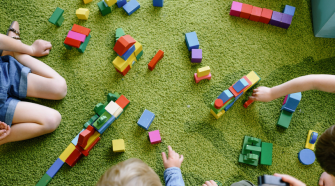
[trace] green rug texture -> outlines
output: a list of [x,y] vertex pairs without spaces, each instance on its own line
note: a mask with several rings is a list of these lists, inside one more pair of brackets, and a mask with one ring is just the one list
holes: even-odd
[[[84,157],[72,168],[65,164],[48,185],[94,185],[108,168],[129,158],[140,158],[155,170],[164,184],[163,175],[164,170],[161,154],[170,145],[185,158],[181,168],[185,184],[190,186],[201,185],[207,180],[217,180],[228,186],[234,182],[242,180],[249,180],[256,184],[258,175],[281,173],[292,175],[309,185],[317,185],[320,175],[323,171],[317,162],[309,166],[301,165],[296,154],[304,148],[308,130],[318,131],[320,135],[329,127],[335,123],[335,95],[318,91],[302,92],[302,99],[287,130],[276,126],[284,96],[269,103],[256,102],[246,109],[242,105],[248,98],[244,94],[230,110],[217,120],[210,114],[209,105],[223,90],[227,89],[243,76],[254,70],[262,79],[257,86],[275,86],[297,77],[309,74],[335,74],[335,39],[317,38],[313,35],[311,4],[309,0],[240,0],[240,2],[281,12],[286,4],[296,7],[296,11],[292,23],[289,30],[228,15],[232,0],[165,0],[162,8],[153,7],[152,0],[137,0],[142,7],[129,17],[123,9],[114,5],[110,14],[102,16],[97,6],[98,0],[94,0],[88,4],[84,4],[82,0],[15,0],[3,0],[0,7],[1,17],[0,32],[4,34],[13,20],[18,20],[20,27],[22,41],[30,45],[37,39],[52,41],[53,48],[50,54],[39,59],[53,68],[66,79],[68,88],[67,96],[62,101],[54,101],[28,98],[27,100],[56,109],[62,114],[62,120],[57,130],[52,133],[29,140],[7,144],[0,146],[0,185],[33,185],[37,183],[72,140],[81,130],[85,122],[96,113],[92,110],[96,104],[105,102],[107,93],[115,91],[124,95],[131,101],[130,106],[105,132],[88,157]],[[112,49],[115,43],[115,31],[119,27],[143,45],[144,55],[124,77],[114,70],[112,62],[117,55]],[[260,165],[257,167],[238,163],[238,157],[241,152],[244,135],[256,137],[273,144],[273,166]],[[63,44],[65,37],[73,24],[77,24],[90,28],[92,37],[84,54],[80,53],[76,50],[66,50]],[[160,130],[162,143],[151,145],[148,138],[148,132],[137,125],[138,120],[145,109],[151,110],[156,116],[148,131]],[[196,31],[204,55],[201,64],[192,64],[185,40],[185,33]],[[193,76],[197,68],[210,66],[212,79],[195,83]],[[60,28],[47,21],[57,6],[64,9],[64,21]],[[158,63],[153,71],[148,70],[147,65],[159,49],[165,52],[164,58]],[[124,139],[126,148],[125,153],[113,153],[112,146],[112,139]],[[89,19],[85,21],[76,19],[75,11],[79,8],[88,8],[90,12]]]

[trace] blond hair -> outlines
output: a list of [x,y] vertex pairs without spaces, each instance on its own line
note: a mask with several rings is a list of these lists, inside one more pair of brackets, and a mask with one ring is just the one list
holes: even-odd
[[125,161],[121,162],[114,166],[108,169],[101,177],[96,186],[162,186],[162,185],[158,176],[154,171],[154,170],[141,160],[136,158],[132,158]]

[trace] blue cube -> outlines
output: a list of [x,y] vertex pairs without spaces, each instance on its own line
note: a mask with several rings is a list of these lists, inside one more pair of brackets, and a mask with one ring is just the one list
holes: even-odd
[[130,15],[140,8],[140,4],[135,0],[131,0],[123,6],[123,9],[126,11],[128,15]]
[[127,0],[117,0],[117,3],[116,3],[119,8],[125,6],[123,5],[127,4]]
[[296,109],[301,99],[301,92],[296,93],[290,94],[289,94],[287,98],[286,103],[283,105],[281,110],[285,110],[292,113],[295,112]]
[[228,101],[233,97],[233,95],[228,89],[224,91],[218,96],[219,97],[217,98],[222,100],[224,104]]
[[191,51],[193,49],[199,49],[199,42],[197,37],[196,32],[189,32],[191,33],[186,33],[185,36],[185,40],[189,51]]
[[133,53],[135,50],[135,45],[131,46],[122,56],[119,56],[124,60],[126,61]]
[[59,157],[49,169],[46,173],[47,174],[48,174],[52,179],[55,175],[63,165],[64,163]]
[[245,87],[249,85],[247,81],[243,78],[241,79],[233,85],[233,87],[237,93],[238,93],[244,89]]
[[164,0],[153,0],[153,6],[158,7],[163,7],[163,4]]
[[292,6],[288,5],[285,5],[285,7],[283,13],[286,14],[293,16],[294,16],[295,10],[296,8]]
[[146,130],[148,130],[148,129],[150,126],[152,122],[155,117],[155,114],[145,109],[145,110],[141,116],[137,123],[138,125]]

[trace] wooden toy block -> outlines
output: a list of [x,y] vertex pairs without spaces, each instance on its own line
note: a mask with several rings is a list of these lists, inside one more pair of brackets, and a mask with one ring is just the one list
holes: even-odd
[[149,63],[148,65],[148,69],[152,71],[155,67],[159,60],[160,61],[164,56],[164,52],[161,50],[159,50]]
[[[239,162],[251,165],[256,166],[258,165],[258,161],[260,156],[261,146],[261,141],[260,139],[248,136],[245,136],[244,139],[242,147],[242,152],[239,156]],[[253,150],[255,151],[250,151]]]
[[124,60],[128,60],[128,59],[135,51],[135,45],[131,46],[122,56],[119,56]]
[[186,33],[185,36],[185,40],[189,51],[191,51],[193,49],[199,49],[199,42],[197,37],[196,32],[189,32],[191,33]]
[[281,110],[281,113],[277,123],[277,125],[282,127],[284,128],[288,128],[289,125],[291,120],[292,116],[293,113],[283,110]]
[[225,112],[225,110],[223,110],[217,114],[212,110],[210,110],[211,114],[217,119],[219,119]]
[[100,116],[105,112],[105,107],[102,103],[98,103],[94,108],[95,109],[93,109],[96,114]]
[[252,151],[253,153],[256,152],[261,152],[261,147],[254,146],[250,145],[246,145],[245,148],[247,151]]
[[58,158],[49,169],[46,173],[47,174],[52,178],[54,177],[54,176],[59,170],[63,165],[65,163],[60,159]]
[[119,105],[121,108],[125,110],[130,102],[124,95],[121,95],[117,100],[115,103]]
[[126,3],[127,5],[127,0],[117,0],[117,4],[118,8],[120,8],[124,6]]
[[191,62],[194,63],[201,63],[202,59],[202,49],[192,49],[191,52]]
[[72,47],[63,43],[63,44],[67,50],[71,50],[72,48]]
[[115,45],[113,49],[119,56],[121,56],[132,46],[137,42],[129,35],[125,35],[123,36],[122,36],[117,40]]
[[94,142],[100,135],[100,132],[99,134],[96,130],[95,133],[88,139],[87,144],[85,147],[85,148],[82,149],[87,150]]
[[87,150],[85,150],[81,147],[80,146],[76,146],[77,149],[78,147],[78,149],[84,156],[88,156],[90,151],[91,151],[94,146],[99,142],[101,138],[99,136],[91,145],[88,149],[87,147]]
[[81,41],[74,39],[66,37],[66,40],[65,38],[64,44],[68,45],[72,47],[79,48],[81,44]]
[[244,4],[239,2],[233,1],[232,4],[230,11],[230,15],[238,17],[240,17],[240,14],[242,10],[242,4]]
[[284,14],[283,15],[281,21],[279,25],[279,27],[286,29],[288,29],[291,24],[293,16],[292,15]]
[[249,85],[245,88],[247,89],[244,89],[243,93],[244,91],[244,93],[249,90],[252,86],[252,82],[246,77],[248,76],[243,76],[242,78],[246,80],[248,84]]
[[250,87],[254,86],[254,85],[260,81],[262,79],[253,71],[252,71],[245,77],[249,78],[247,79],[250,80],[252,84]]
[[282,19],[283,13],[275,11],[273,11],[271,19],[269,23],[270,24],[274,26],[278,26],[279,28],[280,24],[280,23]]
[[288,95],[285,96],[282,106],[283,104],[284,106],[287,100],[288,96]]
[[75,148],[75,144],[74,146],[71,142],[69,145],[63,152],[59,157],[59,159],[61,159],[64,163],[66,160],[69,156],[74,150]]
[[219,108],[223,107],[224,104],[222,100],[220,99],[216,99],[214,103],[214,107],[217,109],[221,109]]
[[249,100],[245,102],[243,106],[246,108],[255,101],[249,99]]
[[197,77],[200,77],[198,78],[209,75],[210,73],[210,67],[208,66],[200,68],[197,69]]
[[124,141],[123,139],[120,139],[116,140],[112,140],[113,150],[113,152],[125,152],[125,146]]
[[92,2],[94,0],[83,0],[84,4],[86,4]]
[[71,142],[74,146],[76,146],[78,142],[79,136],[81,132],[83,132],[85,129],[82,129],[80,133],[79,132],[77,135]]
[[289,15],[294,16],[295,10],[296,8],[292,6],[288,5],[285,5],[285,7],[283,11],[284,14],[288,14]]
[[113,63],[114,67],[120,71],[121,72],[125,70],[127,68],[128,64],[126,61],[121,58],[122,57],[117,56],[114,60]]
[[138,42],[136,40],[135,47],[135,56],[139,55],[143,50],[143,49],[142,45]]
[[74,150],[66,160],[65,162],[70,166],[73,167],[79,160],[83,155],[76,147]]
[[259,21],[260,22],[267,24],[270,22],[272,16],[273,10],[265,9],[267,8],[262,8],[262,13],[260,18]]
[[124,76],[128,73],[130,69],[130,65],[129,64],[123,72],[122,70],[122,72],[115,68],[117,72],[123,75]]
[[282,107],[282,108],[280,109],[285,110],[289,112],[295,112],[296,109],[301,100],[301,92],[296,93],[290,94],[289,94],[285,103]]
[[97,4],[100,11],[103,17],[104,16],[108,14],[111,13],[111,7],[107,6],[106,7],[103,0],[97,3]]
[[91,30],[88,28],[75,24],[71,27],[73,28],[70,30],[78,33],[83,34],[87,36],[89,36]]
[[253,6],[253,8],[251,14],[249,18],[249,20],[253,21],[258,22],[261,16],[262,12],[262,8],[257,7]]
[[232,86],[236,92],[240,93],[241,91],[249,85],[247,81],[243,78],[238,81]]
[[315,143],[318,136],[318,133],[314,131],[310,130],[309,131],[307,136],[306,145],[305,143],[305,148],[308,149],[314,150],[315,146]]
[[220,99],[224,102],[222,103],[225,104],[230,100],[233,98],[233,94],[229,91],[229,89],[225,90],[218,96],[218,99]]
[[148,130],[148,129],[150,126],[155,117],[155,114],[146,109],[145,109],[137,123],[138,125],[146,130]]
[[91,35],[88,35],[83,43],[82,43],[78,49],[79,52],[84,53],[84,52],[86,49],[88,43],[91,37]]
[[314,163],[315,159],[315,155],[313,151],[309,149],[305,149],[301,150],[298,154],[298,158],[300,162],[304,165],[312,165],[310,164]]
[[[115,36],[117,41],[120,37],[121,37],[125,35],[126,35],[122,28],[117,28],[116,31],[116,35]],[[135,46],[136,48],[136,43]]]
[[108,113],[112,115],[120,108],[121,108],[119,105],[112,101],[105,107],[105,109]]
[[128,13],[126,14],[130,15],[140,8],[140,4],[135,0],[130,0],[130,1],[126,3],[123,7],[123,9]]
[[[56,26],[61,26],[62,23],[64,19],[62,15],[64,12],[64,10],[58,7],[57,7],[55,11],[54,11],[52,15],[49,19],[48,21],[53,24],[58,25]],[[61,19],[61,23],[60,21]]]
[[46,172],[36,185],[37,186],[45,186],[50,182],[52,178],[51,178]]
[[[106,122],[112,117],[111,113],[110,115],[106,110],[99,118],[100,119],[98,119],[91,125],[97,130],[99,130],[105,123]],[[104,120],[105,122],[101,122],[101,119],[100,118],[105,118]]]
[[110,93],[107,95],[107,100],[108,102],[113,101],[115,102],[119,97],[117,95]]
[[[237,82],[228,89],[234,96],[235,97],[239,96],[239,95],[244,93],[244,92],[248,87],[248,85],[246,86],[241,90],[240,89],[241,87],[237,87],[240,85],[235,86],[241,91],[237,92],[234,88],[234,85],[237,85],[235,84],[240,82],[239,81]],[[242,81],[244,82],[240,84],[243,84],[241,86],[243,85],[244,87],[243,83],[245,83],[248,81]],[[242,79],[246,80],[243,78],[242,78]]]
[[152,131],[148,133],[149,135],[150,143],[152,144],[156,144],[161,142],[161,137],[159,131],[160,130],[154,130],[156,131]]
[[233,97],[233,99],[231,99],[224,104],[221,108],[217,109],[215,107],[215,102],[212,102],[210,105],[211,110],[213,110],[213,112],[217,114],[227,107],[230,103],[234,102],[235,97],[234,99]]
[[194,75],[195,82],[198,83],[202,80],[206,79],[210,80],[211,78],[211,73],[210,73],[207,75],[199,78],[196,72]]
[[163,7],[164,0],[153,0],[153,6],[156,7]]
[[258,186],[288,186],[291,184],[282,181],[282,178],[277,176],[267,175],[262,175],[264,176],[259,176],[258,179]]
[[113,5],[118,1],[116,0],[104,0],[105,5],[111,7]]
[[137,62],[141,57],[143,54],[143,49],[136,57]]
[[272,165],[272,158],[273,144],[271,143],[262,142],[261,149],[261,151],[260,164],[265,165]]
[[132,53],[128,59],[127,62],[131,69],[134,63],[134,60],[136,62],[137,61],[136,57],[134,53]]
[[79,136],[77,144],[82,147],[84,148],[87,144],[88,139],[94,134],[95,130],[93,127],[93,126],[90,125],[89,127],[79,134]]
[[84,42],[86,38],[86,35],[78,33],[73,31],[69,31],[67,37],[68,38],[74,39],[80,41],[80,42]]
[[118,118],[123,111],[123,109],[121,107],[111,115],[115,116],[114,117]]
[[249,19],[250,16],[252,12],[253,6],[248,4],[243,3],[242,5],[242,9],[240,15],[241,18]]
[[84,8],[80,8],[76,10],[76,14],[78,19],[84,20],[88,20],[89,14],[89,9]]
[[243,94],[243,92],[241,93],[236,97],[235,98],[233,102],[226,106],[225,107],[224,109],[227,113],[227,109],[228,111],[234,104]]
[[[245,136],[243,143],[242,150],[242,154],[246,155],[247,154],[251,152],[245,148],[247,147],[245,146],[250,145],[257,147],[261,147],[261,143],[262,143],[261,139],[255,138],[256,137]],[[260,150],[259,152],[257,151],[253,154],[260,155]]]
[[116,117],[112,115],[111,119],[110,117],[109,120],[106,121],[101,128],[97,130],[100,134],[103,134],[106,129],[116,120]]

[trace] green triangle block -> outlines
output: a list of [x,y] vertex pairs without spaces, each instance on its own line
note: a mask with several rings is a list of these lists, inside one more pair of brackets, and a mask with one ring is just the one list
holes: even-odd
[[281,113],[277,123],[278,126],[282,127],[287,129],[290,123],[293,113],[283,110],[281,110]]
[[45,186],[49,183],[52,178],[47,174],[45,173],[43,176],[36,185],[37,186]]
[[111,8],[107,6],[108,7],[105,6],[104,1],[100,1],[102,2],[98,2],[97,4],[99,8],[99,9],[101,12],[102,16],[104,16],[110,13],[111,13]]
[[[56,24],[62,16],[62,15],[64,11],[64,10],[58,7],[57,7],[55,11],[54,11],[52,15],[49,19],[48,21],[51,23],[56,25]],[[64,21],[64,18],[63,19]]]
[[116,31],[116,35],[115,36],[117,41],[121,36],[122,36],[126,35],[122,28],[117,28]]
[[82,43],[78,49],[79,52],[84,53],[85,50],[91,37],[90,33],[86,38],[84,42],[85,43]]

